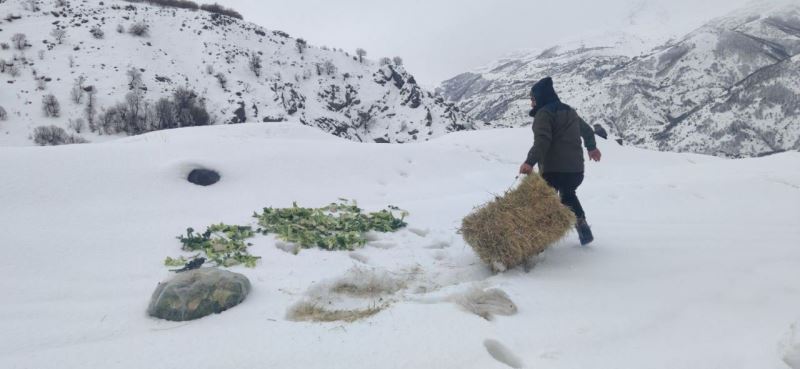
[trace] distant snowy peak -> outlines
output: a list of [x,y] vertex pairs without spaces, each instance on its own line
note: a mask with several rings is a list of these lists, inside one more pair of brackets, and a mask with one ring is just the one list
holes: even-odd
[[547,50],[504,59],[476,72],[462,74],[441,84],[440,91],[469,115],[489,126],[517,126],[529,122],[527,92],[533,82],[545,76],[553,76],[558,90],[564,100],[576,107],[588,120],[607,126],[617,135],[638,146],[663,150],[687,151],[727,156],[751,156],[800,148],[800,69],[797,64],[797,56],[800,52],[800,4],[766,4],[758,3],[724,17],[717,18],[683,36],[639,52],[628,37],[611,38],[595,42],[562,44]]
[[[136,134],[158,129],[205,123],[273,122],[294,119],[347,139],[370,142],[407,142],[425,140],[451,132],[470,128],[471,124],[455,106],[420,86],[399,59],[376,62],[336,49],[315,46],[280,31],[271,30],[234,18],[206,11],[157,6],[147,2],[68,0],[63,2],[0,1],[0,43],[0,60],[5,62],[0,68],[0,104],[7,112],[8,120],[0,122],[0,145],[26,145],[37,126],[54,125],[91,141],[102,141],[119,133]],[[88,120],[86,98],[72,100],[76,82],[83,75],[78,90],[93,91],[97,123],[77,128],[75,122]],[[195,94],[196,106],[155,106],[163,98],[171,98],[178,88],[188,88]],[[42,99],[51,94],[61,103],[58,114],[43,114]],[[208,116],[200,114],[201,120],[183,119],[207,108]],[[18,48],[14,40],[18,33],[26,36]]]
[[627,25],[634,26],[640,26],[646,24],[666,25],[670,23],[671,15],[669,11],[661,4],[648,0],[640,0],[633,4],[626,17]]
[[642,34],[630,31],[615,31],[603,33],[592,37],[587,37],[575,40],[566,40],[548,48],[528,50],[518,50],[510,53],[486,65],[474,69],[471,73],[488,73],[509,62],[533,62],[537,60],[572,54],[590,53],[594,55],[606,55],[635,57],[646,53],[652,50],[653,46],[668,41],[672,37]]

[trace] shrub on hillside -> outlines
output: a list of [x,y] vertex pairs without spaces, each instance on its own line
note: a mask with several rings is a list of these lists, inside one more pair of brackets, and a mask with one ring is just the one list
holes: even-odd
[[338,69],[334,63],[330,60],[326,60],[323,64],[323,69],[325,73],[332,76],[338,72]]
[[207,111],[204,101],[198,98],[198,95],[192,90],[185,88],[178,88],[173,94],[173,100],[177,122],[180,127],[199,126],[209,125],[211,121],[210,115]]
[[24,50],[25,48],[30,46],[28,43],[27,36],[21,33],[17,33],[13,35],[11,39],[12,43],[17,50]]
[[366,55],[367,57],[367,51],[361,48],[357,48],[356,51],[356,55],[358,56],[357,60],[361,63],[363,63],[363,60]]
[[50,33],[50,34],[55,40],[58,45],[63,44],[63,43],[67,36],[67,31],[61,28],[54,28]]
[[223,90],[227,90],[227,78],[224,74],[220,72],[215,75],[215,77],[217,80],[220,86]]
[[42,104],[42,108],[44,113],[46,117],[59,117],[60,113],[60,105],[56,97],[52,94],[48,94],[43,96]]
[[38,0],[23,0],[22,3],[23,4],[23,8],[34,13],[40,11],[41,9],[38,5]]
[[104,35],[104,31],[98,26],[96,26],[90,29],[90,31],[91,35],[96,39],[103,39],[105,34]]
[[86,80],[86,76],[80,75],[75,81],[73,86],[70,91],[70,97],[73,103],[77,104],[81,104],[85,93],[84,84]]
[[261,57],[256,52],[252,52],[249,57],[248,60],[248,66],[250,70],[254,73],[256,77],[260,77],[262,68],[263,68],[262,61]]
[[212,4],[204,4],[200,6],[200,9],[206,11],[213,13],[219,14],[239,19],[243,19],[243,16],[235,10],[230,8],[223,7],[223,6],[216,3]]
[[183,9],[198,10],[199,6],[196,2],[185,0],[126,0],[124,1],[135,3],[142,3],[142,2],[165,7],[179,8]]
[[159,6],[193,10],[198,10],[198,9],[213,13],[227,16],[239,19],[243,19],[243,16],[238,12],[232,8],[228,8],[216,3],[199,5],[196,2],[188,0],[124,0],[133,3],[146,3]]
[[96,99],[97,89],[93,86],[85,86],[84,90],[87,96],[86,105],[84,111],[86,119],[88,126],[91,131],[95,131],[97,129],[96,124],[96,103],[97,105]]
[[129,27],[128,32],[132,35],[140,37],[144,37],[149,35],[149,26],[147,23],[143,22],[138,22],[133,24]]
[[14,63],[12,64],[6,64],[6,68],[5,69],[8,74],[12,77],[17,77],[21,74],[20,69],[18,65],[20,63]]
[[308,46],[307,41],[301,38],[297,38],[299,39],[296,39],[295,46],[298,52],[298,53],[302,54],[304,51]]
[[67,144],[72,144],[87,143],[88,141],[81,137],[76,135],[69,134],[61,127],[50,125],[52,126],[40,126],[35,128],[33,134],[33,139],[35,143],[41,146],[51,146]]
[[5,109],[1,106],[0,107],[0,121],[4,121],[7,120],[7,113]]
[[164,97],[153,103],[144,99],[138,91],[133,91],[127,94],[125,101],[110,107],[98,116],[96,127],[101,133],[110,134],[122,133],[132,135],[158,130],[183,127],[208,125],[212,123],[211,117],[207,110],[204,102],[194,91],[187,88],[179,88],[173,94],[171,98]]
[[73,130],[77,133],[81,133],[81,132],[85,126],[85,122],[84,119],[80,118],[75,118],[77,119],[69,119],[68,124],[69,128]]

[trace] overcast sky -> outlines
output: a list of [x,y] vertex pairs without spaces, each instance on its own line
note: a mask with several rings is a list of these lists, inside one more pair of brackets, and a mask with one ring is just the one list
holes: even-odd
[[246,19],[269,29],[286,31],[294,37],[305,38],[309,43],[353,50],[364,47],[371,59],[398,55],[404,58],[407,69],[424,85],[432,86],[445,79],[481,66],[515,50],[547,48],[563,40],[573,40],[621,29],[630,29],[631,24],[653,30],[683,33],[700,25],[703,21],[729,12],[747,4],[750,0],[562,0],[552,1],[530,0],[242,0],[216,0],[221,4],[233,7],[243,14]]

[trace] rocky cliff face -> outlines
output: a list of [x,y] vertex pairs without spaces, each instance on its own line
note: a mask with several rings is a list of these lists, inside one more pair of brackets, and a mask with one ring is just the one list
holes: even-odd
[[760,155],[800,148],[800,5],[762,6],[748,8],[710,22],[680,39],[666,43],[634,57],[621,52],[618,40],[608,40],[607,45],[591,46],[555,47],[541,52],[503,60],[477,73],[465,73],[443,83],[441,91],[449,100],[456,103],[470,116],[488,126],[517,126],[530,123],[528,93],[531,84],[542,77],[552,76],[563,100],[576,108],[588,121],[606,126],[612,133],[637,146],[659,150],[686,151],[732,157]]
[[[110,135],[86,129],[73,132],[71,122],[86,118],[86,101],[72,101],[71,94],[79,78],[83,78],[82,88],[92,87],[96,95],[96,108],[98,116],[118,103],[129,101],[127,96],[133,91],[144,103],[155,104],[161,97],[170,96],[179,88],[190,88],[207,109],[214,123],[271,122],[295,119],[348,139],[370,142],[403,142],[423,140],[471,127],[469,121],[450,103],[419,86],[412,75],[401,65],[360,60],[342,50],[310,45],[283,32],[271,30],[237,19],[204,11],[155,6],[146,2],[101,1],[95,0],[54,1],[0,1],[0,58],[0,105],[7,113],[7,120],[0,122],[0,145],[31,145],[30,134],[37,126],[54,125],[92,141],[102,141]],[[46,117],[42,110],[42,97],[52,94],[60,103],[61,110],[57,117]],[[145,25],[147,31],[140,35],[132,34],[132,26]],[[26,41],[16,48],[14,40],[17,34],[24,35]],[[139,82],[130,80],[137,73]]]

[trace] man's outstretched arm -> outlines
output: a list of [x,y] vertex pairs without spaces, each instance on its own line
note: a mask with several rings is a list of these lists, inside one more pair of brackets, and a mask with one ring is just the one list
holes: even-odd
[[582,137],[589,156],[591,160],[600,162],[601,157],[601,153],[599,149],[597,149],[594,130],[583,119],[579,117],[580,133]]
[[535,118],[533,123],[534,143],[528,154],[526,159],[520,169],[520,173],[529,175],[533,167],[541,161],[550,148],[552,137],[552,125],[553,115],[547,112],[540,112]]

